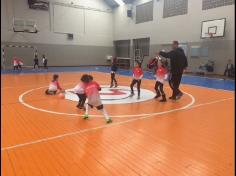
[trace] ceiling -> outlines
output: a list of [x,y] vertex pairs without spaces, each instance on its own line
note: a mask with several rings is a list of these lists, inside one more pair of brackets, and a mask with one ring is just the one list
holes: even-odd
[[[114,0],[104,0],[110,7],[114,8],[119,6],[119,4]],[[130,4],[135,1],[133,0],[121,0],[126,4]]]

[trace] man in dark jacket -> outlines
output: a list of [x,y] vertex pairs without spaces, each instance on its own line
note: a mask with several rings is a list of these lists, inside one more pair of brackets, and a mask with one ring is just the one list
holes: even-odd
[[224,74],[224,76],[233,77],[234,77],[234,65],[233,65],[231,60],[228,60],[228,62],[225,69]]
[[173,41],[172,46],[172,51],[168,52],[162,52],[164,51],[159,52],[159,55],[164,56],[162,57],[169,58],[170,60],[170,67],[171,65],[170,72],[170,87],[171,87],[173,92],[171,97],[169,98],[175,100],[176,100],[180,98],[183,94],[179,89],[179,87],[181,80],[183,72],[187,67],[188,66],[187,57],[186,57],[183,49],[179,47],[178,46],[178,41]]

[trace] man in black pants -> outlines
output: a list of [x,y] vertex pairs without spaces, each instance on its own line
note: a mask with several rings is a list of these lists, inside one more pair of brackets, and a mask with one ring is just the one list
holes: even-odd
[[173,92],[171,97],[169,98],[175,100],[176,100],[180,98],[183,94],[179,89],[179,87],[181,80],[183,72],[187,67],[188,66],[187,57],[186,57],[182,48],[178,47],[178,41],[173,41],[172,46],[172,51],[168,52],[162,52],[164,51],[159,52],[159,55],[164,56],[162,57],[168,58],[170,59],[170,63],[171,67],[170,72],[171,73],[170,82],[169,82]]

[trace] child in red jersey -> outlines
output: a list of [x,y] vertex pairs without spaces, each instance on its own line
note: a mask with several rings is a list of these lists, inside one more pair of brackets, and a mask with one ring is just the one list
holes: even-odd
[[85,91],[88,101],[88,103],[86,105],[86,111],[84,117],[84,119],[87,119],[89,117],[88,114],[90,108],[96,107],[98,109],[96,110],[101,110],[103,112],[105,119],[107,123],[111,123],[112,121],[112,120],[108,115],[105,109],[104,108],[103,104],[102,104],[99,92],[101,89],[100,85],[97,82],[93,81],[93,77],[90,75],[86,75],[86,74],[81,77],[81,81],[85,83]]
[[165,94],[163,90],[163,87],[165,79],[167,79],[168,75],[168,72],[166,66],[165,68],[165,63],[162,62],[160,58],[159,58],[158,62],[157,66],[158,65],[156,72],[156,82],[155,86],[156,94],[155,99],[160,98],[158,97],[162,96],[162,100],[161,98],[160,102],[166,102],[166,98]]
[[53,79],[49,85],[49,88],[44,92],[48,95],[55,95],[58,90],[60,90],[60,92],[64,92],[64,91],[59,84],[58,79],[59,79],[59,75],[55,74],[53,75]]
[[132,82],[130,86],[131,90],[131,95],[129,96],[133,96],[134,94],[133,88],[136,83],[137,83],[138,96],[137,99],[140,99],[140,92],[141,80],[143,76],[143,72],[141,67],[141,63],[136,63],[138,64],[134,67],[133,72],[133,78]]

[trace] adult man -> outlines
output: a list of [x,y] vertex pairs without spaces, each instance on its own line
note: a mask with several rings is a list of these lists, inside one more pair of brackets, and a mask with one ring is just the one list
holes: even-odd
[[234,65],[233,65],[231,60],[229,59],[224,72],[224,76],[233,77],[234,77]]
[[173,41],[172,46],[172,51],[168,52],[162,52],[164,51],[159,52],[159,55],[164,56],[162,57],[169,58],[170,60],[170,64],[171,68],[170,71],[171,75],[170,82],[169,82],[173,92],[172,93],[172,97],[171,95],[170,99],[176,100],[180,98],[183,94],[179,89],[179,87],[181,80],[183,72],[187,67],[188,66],[187,57],[186,57],[182,48],[178,47],[178,41]]

